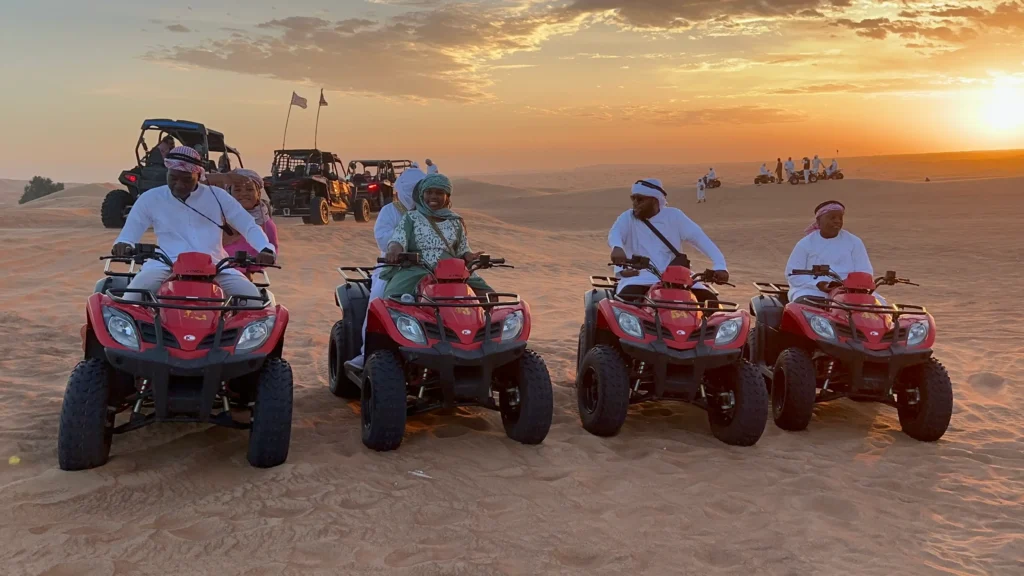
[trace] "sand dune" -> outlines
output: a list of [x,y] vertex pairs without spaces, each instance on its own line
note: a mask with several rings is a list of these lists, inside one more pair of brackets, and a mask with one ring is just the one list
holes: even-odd
[[[350,221],[315,228],[281,219],[282,270],[273,275],[275,294],[293,313],[285,350],[298,382],[292,448],[287,464],[261,472],[244,463],[245,433],[187,425],[156,426],[116,438],[110,464],[91,472],[63,473],[55,465],[57,419],[66,378],[79,356],[82,303],[101,271],[97,261],[115,235],[99,225],[100,186],[6,211],[0,217],[0,240],[30,249],[4,251],[0,281],[0,455],[21,458],[0,471],[0,557],[4,574],[727,574],[1020,574],[1024,552],[1024,441],[1020,375],[1024,365],[1024,326],[1015,304],[1024,247],[1021,165],[994,179],[989,161],[976,160],[975,181],[921,183],[925,174],[903,177],[909,162],[887,159],[858,168],[873,177],[805,186],[730,185],[710,192],[708,204],[695,205],[687,168],[595,168],[572,175],[477,177],[456,182],[455,202],[468,218],[473,246],[505,257],[518,268],[486,275],[493,285],[520,292],[535,310],[533,347],[545,357],[556,385],[556,419],[544,445],[526,448],[505,438],[498,415],[475,410],[413,418],[400,451],[373,454],[360,444],[358,414],[326,390],[326,343],[337,312],[331,299],[339,264],[371,263],[376,251],[369,225]],[[599,439],[580,428],[571,383],[586,277],[605,271],[607,226],[628,204],[628,183],[645,175],[661,175],[670,187],[671,203],[682,208],[720,243],[738,287],[724,289],[723,298],[744,303],[753,293],[750,281],[780,279],[786,258],[818,201],[835,197],[848,204],[847,227],[865,240],[877,271],[893,269],[922,285],[890,290],[892,300],[927,305],[940,327],[936,352],[953,377],[956,403],[950,431],[938,444],[920,444],[900,432],[894,409],[845,401],[818,406],[808,432],[785,433],[771,425],[754,448],[731,448],[712,438],[703,412],[671,403],[636,406],[618,437]],[[707,261],[694,253],[695,268]]]

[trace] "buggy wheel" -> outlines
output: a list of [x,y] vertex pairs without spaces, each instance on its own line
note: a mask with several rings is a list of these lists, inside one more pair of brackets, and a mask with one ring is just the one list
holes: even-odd
[[514,386],[499,392],[499,404],[503,426],[508,437],[520,443],[532,445],[541,443],[549,432],[553,415],[552,386],[549,373],[544,360],[532,350],[527,350],[514,367],[513,380]]
[[709,379],[711,387],[707,409],[709,422],[713,435],[724,443],[739,446],[750,446],[755,444],[764,432],[768,416],[768,395],[758,368],[747,362],[740,362],[715,371]]
[[919,441],[932,442],[941,438],[947,430],[951,417],[953,405],[952,385],[949,376],[942,364],[932,358],[925,363],[903,369],[899,377],[899,381],[897,409],[902,430],[909,436]]
[[347,213],[343,211],[338,211],[340,212],[334,212],[332,215],[332,219],[336,222],[340,222],[345,220],[347,215]]
[[269,468],[285,463],[289,450],[292,420],[293,398],[293,377],[290,365],[282,358],[270,358],[264,364],[259,376],[252,414],[248,453],[248,460],[252,466],[260,468]]
[[111,190],[104,199],[101,206],[101,220],[105,228],[122,228],[126,222],[127,216],[133,202],[133,198],[131,194],[124,190]]
[[316,197],[310,207],[310,223],[314,225],[326,225],[330,220],[330,209],[326,198],[320,197]]
[[61,470],[82,470],[101,466],[107,462],[112,442],[114,418],[115,413],[108,408],[110,374],[111,369],[104,360],[97,358],[80,361],[69,377],[61,409],[58,436],[58,459]]
[[816,397],[816,382],[814,366],[810,357],[804,350],[797,348],[788,348],[781,353],[775,363],[771,388],[772,412],[775,423],[779,428],[791,431],[805,430],[810,421]]
[[361,392],[362,441],[367,447],[377,451],[388,451],[396,449],[400,446],[405,432],[407,409],[406,384],[402,365],[397,356],[391,350],[381,350],[374,353],[366,362],[365,379]]
[[356,199],[354,210],[355,218],[357,222],[367,222],[370,218],[370,202],[365,198]]
[[588,351],[583,359],[577,379],[577,401],[582,425],[588,432],[600,436],[614,436],[621,428],[627,415],[629,403],[629,376],[624,358],[616,349],[600,344]]
[[329,389],[336,396],[347,399],[359,399],[361,394],[360,388],[349,380],[344,370],[344,363],[351,358],[346,358],[345,341],[345,332],[344,319],[336,322],[332,328],[328,348]]

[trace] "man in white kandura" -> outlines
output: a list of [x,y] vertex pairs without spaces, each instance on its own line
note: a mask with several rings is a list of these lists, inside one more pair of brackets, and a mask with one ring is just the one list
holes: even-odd
[[697,179],[697,202],[699,203],[706,202],[706,186],[703,178]]
[[830,165],[826,170],[826,176],[830,177],[835,174],[838,169],[838,164],[836,159],[833,159]]
[[787,180],[792,176],[795,171],[795,164],[792,158],[793,157],[789,157],[787,161],[784,165]]
[[[403,171],[394,184],[398,197],[391,203],[382,208],[379,213],[374,228],[374,235],[379,248],[381,257],[386,255],[387,247],[396,229],[406,212],[415,209],[413,190],[416,184],[426,176],[415,161],[408,170]],[[380,276],[384,269],[377,269],[372,276],[369,302],[382,297],[387,283]],[[350,367],[362,369],[365,362],[365,344],[367,323],[369,315],[367,313],[362,326],[363,343],[359,355],[347,363]]]
[[[830,269],[844,279],[852,272],[874,273],[864,245],[860,238],[843,229],[845,206],[838,201],[832,200],[819,204],[815,209],[815,221],[805,229],[805,236],[796,244],[786,265],[785,273],[789,283],[789,302],[795,302],[805,297],[826,297],[831,289],[835,288],[837,283],[832,279],[790,274],[794,270],[808,270],[817,265],[828,265]],[[885,300],[876,294],[876,298],[883,304]]]
[[[200,184],[200,179],[205,170],[200,154],[188,146],[180,146],[170,151],[163,159],[167,170],[167,185],[152,189],[141,195],[132,207],[126,222],[112,249],[113,256],[129,256],[147,230],[152,227],[161,250],[173,263],[182,252],[208,253],[216,262],[228,256],[221,241],[228,230],[237,230],[251,246],[258,250],[257,263],[273,264],[276,258],[275,250],[265,233],[252,216],[234,197],[221,188]],[[226,296],[261,297],[259,289],[238,270],[229,267],[218,274],[215,280]],[[158,260],[148,260],[127,288],[156,292],[170,276],[171,270]],[[143,294],[128,292],[125,299],[140,301]]]
[[[609,233],[608,242],[612,249],[611,260],[616,266],[616,274],[620,279],[616,292],[623,296],[643,296],[658,280],[652,272],[621,269],[621,265],[634,256],[648,257],[654,267],[663,272],[673,261],[682,256],[681,249],[684,242],[688,242],[710,259],[718,281],[727,282],[729,277],[724,256],[703,230],[680,210],[667,206],[667,194],[659,179],[649,178],[635,182],[631,189],[632,209],[624,212],[616,219]],[[694,285],[693,292],[699,301],[714,301],[718,299],[700,283]]]
[[436,164],[433,163],[431,159],[427,158],[425,162],[427,166],[427,174],[436,174],[440,172]]

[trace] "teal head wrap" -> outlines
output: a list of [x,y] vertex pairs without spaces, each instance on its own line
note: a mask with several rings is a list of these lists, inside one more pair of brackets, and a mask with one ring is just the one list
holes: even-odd
[[462,219],[459,215],[448,208],[443,208],[435,211],[425,204],[424,199],[424,193],[430,189],[439,189],[445,191],[449,196],[452,191],[452,184],[449,178],[441,174],[430,174],[418,182],[415,187],[413,193],[416,210],[424,216],[447,220]]

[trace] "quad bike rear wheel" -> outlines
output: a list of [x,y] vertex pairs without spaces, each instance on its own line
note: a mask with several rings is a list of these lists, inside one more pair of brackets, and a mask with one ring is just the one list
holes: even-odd
[[526,350],[524,354],[512,368],[511,381],[514,385],[499,392],[499,406],[503,425],[508,438],[527,445],[541,444],[549,432],[553,416],[552,386],[549,373],[544,360],[532,350]]
[[899,376],[899,387],[897,391],[897,409],[902,430],[909,436],[919,441],[932,442],[941,438],[948,428],[953,408],[953,397],[951,380],[942,364],[932,358],[928,362],[904,369]]
[[58,461],[61,469],[69,471],[91,469],[107,463],[112,442],[115,412],[108,408],[110,373],[111,369],[103,359],[91,358],[78,363],[69,377],[61,409],[58,436]]
[[838,180],[842,180],[844,177],[843,173],[839,172],[833,176],[833,178]]
[[737,446],[753,446],[763,434],[767,421],[767,412],[768,396],[759,369],[746,361],[741,361],[735,364],[717,370],[709,375],[708,404],[707,409],[709,421],[713,435],[724,443]]
[[354,357],[347,348],[345,320],[338,320],[332,328],[328,348],[328,370],[330,391],[336,396],[347,399],[359,399],[361,395],[361,389],[346,376],[344,369],[344,363]]
[[577,380],[577,400],[582,425],[589,432],[598,436],[613,436],[618,433],[625,421],[629,405],[629,375],[625,360],[619,351],[609,346],[599,345],[588,351],[583,359]]
[[101,206],[101,220],[105,228],[120,229],[125,225],[128,213],[134,200],[131,194],[127,191],[118,189],[119,190],[111,190],[105,197]]
[[774,366],[771,390],[771,403],[774,422],[780,428],[790,431],[800,431],[806,429],[810,421],[816,398],[816,383],[815,370],[810,355],[800,348],[790,348],[783,351],[778,357]]
[[792,185],[798,185],[800,182],[801,178],[796,174],[792,174],[789,179],[789,183]]
[[310,209],[309,223],[315,225],[324,225],[328,224],[331,218],[330,215],[330,209],[326,198],[320,197],[316,197],[311,204]]
[[816,183],[819,179],[817,175],[813,173],[809,175],[808,180],[809,183]]
[[354,211],[356,222],[367,222],[370,218],[370,202],[365,198],[360,198],[355,202]]
[[407,401],[405,377],[401,363],[395,353],[389,350],[378,350],[366,361],[365,378],[361,391],[362,440],[365,446],[377,451],[388,451],[396,449],[400,446],[405,432],[407,412]]
[[252,413],[248,452],[248,461],[252,466],[260,468],[270,468],[285,462],[289,453],[293,403],[293,377],[290,365],[282,358],[270,358],[264,364],[259,374],[255,400]]

